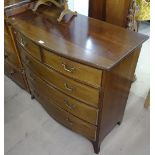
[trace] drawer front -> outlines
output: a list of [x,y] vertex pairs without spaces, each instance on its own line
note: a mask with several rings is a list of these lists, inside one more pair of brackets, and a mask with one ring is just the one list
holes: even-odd
[[40,49],[40,47],[38,46],[30,40],[20,33],[14,30],[14,33],[16,37],[16,39],[25,50],[34,57],[39,60],[41,60]]
[[5,36],[4,43],[4,50],[5,48],[4,58],[8,61],[9,61],[15,65],[15,66],[19,67],[20,65],[17,55],[15,51],[11,37],[7,34],[5,32],[4,38]]
[[26,74],[29,80],[29,83],[31,83],[35,89],[44,94],[47,98],[49,103],[50,103],[52,99],[56,104],[65,110],[76,116],[78,116],[77,117],[89,122],[90,123],[97,125],[98,110],[87,105],[72,98],[62,93],[54,88],[50,86],[45,82],[39,78],[27,68],[26,69]]
[[25,64],[30,68],[31,68],[32,71],[38,75],[43,79],[54,86],[55,87],[59,89],[65,93],[76,98],[93,106],[98,107],[99,91],[98,89],[95,89],[79,83],[72,80],[62,75],[51,69],[47,68],[47,67],[36,60],[29,55],[25,53],[23,49],[21,49],[21,56],[24,63]]
[[7,24],[8,23],[4,22],[4,33],[8,35],[9,35]]
[[45,96],[40,92],[38,90],[34,89],[34,88],[30,83],[30,87],[31,91],[35,97],[43,106],[50,115],[56,120],[65,126],[74,131],[86,137],[91,140],[95,141],[96,139],[96,133],[97,127],[93,125],[87,123],[72,115],[67,112],[61,108],[59,107],[55,104],[53,102],[53,105],[51,100],[50,104],[46,96]]
[[82,81],[98,88],[99,86],[100,88],[101,80],[102,71],[85,65],[79,64],[81,63],[74,62],[70,60],[66,59],[55,54],[46,50],[43,50],[43,60],[45,64],[68,76]]
[[23,88],[26,90],[27,90],[26,83],[25,85],[24,77],[22,76],[24,76],[21,71],[21,70],[18,69],[14,67],[6,61],[4,63],[4,70],[5,74],[17,83]]

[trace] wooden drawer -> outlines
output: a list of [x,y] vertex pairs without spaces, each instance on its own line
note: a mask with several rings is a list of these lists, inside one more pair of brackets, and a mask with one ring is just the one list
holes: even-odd
[[101,81],[102,72],[101,70],[90,67],[76,62],[74,62],[65,58],[59,56],[53,53],[46,50],[42,50],[43,54],[43,60],[45,64],[68,76],[85,82],[96,87],[100,87]]
[[26,67],[26,74],[29,81],[35,88],[36,89],[40,92],[44,94],[47,98],[49,103],[54,101],[56,104],[65,110],[76,116],[78,116],[77,117],[89,122],[90,123],[97,125],[98,111],[98,110],[87,105],[72,98],[62,93],[54,88],[50,86],[45,82],[39,78]]
[[56,120],[65,126],[78,133],[83,135],[89,139],[95,141],[96,139],[96,133],[97,127],[88,123],[87,123],[72,115],[67,112],[61,108],[59,107],[55,104],[53,103],[52,105],[52,99],[50,103],[49,102],[47,99],[47,97],[43,95],[44,94],[40,92],[32,86],[30,85],[31,92],[32,92],[35,97],[43,106],[50,115]]
[[17,55],[15,51],[11,37],[7,34],[5,32],[4,38],[5,36],[4,43],[4,50],[5,48],[4,58],[8,61],[9,61],[15,65],[15,66],[20,67],[20,65]]
[[4,33],[8,35],[9,35],[8,29],[6,21],[4,23]]
[[98,89],[95,89],[77,82],[66,77],[49,68],[42,64],[38,61],[33,58],[29,55],[21,48],[20,50],[21,52],[21,56],[24,64],[26,64],[32,71],[38,75],[43,79],[54,86],[55,87],[67,94],[80,100],[84,102],[93,106],[98,107],[99,91]]
[[6,60],[4,63],[4,70],[5,74],[13,80],[23,88],[26,90],[27,90],[26,83],[25,85],[24,77],[22,76],[24,76],[21,70],[19,69],[18,69],[8,62]]
[[20,44],[26,51],[27,52],[36,58],[36,59],[41,60],[40,49],[40,47],[30,40],[23,35],[21,33],[14,30],[13,30],[16,37],[17,42],[20,43]]

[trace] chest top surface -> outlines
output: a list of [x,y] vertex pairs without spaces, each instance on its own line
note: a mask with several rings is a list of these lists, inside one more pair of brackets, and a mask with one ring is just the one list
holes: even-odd
[[70,21],[66,22],[68,20],[67,17],[61,22],[57,22],[57,18],[58,18],[60,14],[60,10],[56,9],[55,7],[51,8],[47,7],[43,7],[38,10],[36,14],[29,10],[23,13],[10,18],[9,20],[13,27],[19,31],[24,35],[29,38],[36,43],[39,44],[45,48],[63,56],[82,63],[90,65],[97,68],[102,69],[109,70],[123,59],[129,55],[133,50],[142,45],[142,43],[148,39],[148,36],[143,35],[138,33],[132,32],[123,28],[109,24],[108,23],[91,18],[78,14],[78,16],[72,18]]

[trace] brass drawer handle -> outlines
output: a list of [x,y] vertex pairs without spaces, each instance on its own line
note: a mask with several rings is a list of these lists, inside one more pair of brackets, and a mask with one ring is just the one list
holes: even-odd
[[64,70],[70,73],[71,73],[76,70],[75,69],[74,67],[70,67],[67,65],[63,63],[62,64],[63,68],[64,66]]
[[75,106],[74,104],[69,104],[67,100],[64,100],[65,105],[71,110],[72,110],[76,107]]
[[70,91],[71,93],[73,90],[73,88],[69,87],[67,83],[64,84],[66,90]]
[[17,73],[13,70],[11,70],[10,73],[11,76],[13,76],[13,74]]
[[26,43],[22,37],[21,36],[21,41],[20,42],[23,47],[27,46],[26,45]]
[[73,122],[68,118],[66,119],[68,123],[72,126],[73,124]]

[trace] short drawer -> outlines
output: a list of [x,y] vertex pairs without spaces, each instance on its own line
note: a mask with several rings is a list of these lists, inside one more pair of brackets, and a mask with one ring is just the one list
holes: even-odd
[[40,60],[41,60],[40,49],[40,47],[32,41],[31,40],[27,38],[19,32],[18,32],[14,30],[14,31],[16,38],[17,41],[26,51],[27,52],[37,59]]
[[67,59],[57,55],[53,53],[46,50],[42,50],[43,54],[43,60],[45,64],[64,74],[68,76],[85,82],[96,87],[100,87],[101,82],[101,78],[102,72],[101,70],[90,67],[73,61]]
[[21,56],[24,64],[28,66],[32,71],[38,75],[47,82],[58,89],[71,96],[93,106],[98,107],[99,91],[98,89],[95,89],[91,87],[84,85],[62,75],[40,63],[40,62],[31,57],[30,55],[26,54],[22,48],[21,51]]
[[50,103],[52,99],[58,106],[59,106],[65,110],[78,117],[86,121],[95,125],[97,125],[98,114],[98,110],[87,105],[68,96],[62,93],[54,88],[50,86],[45,82],[38,77],[27,68],[26,69],[26,74],[29,81],[35,88],[36,89],[40,92],[44,94],[49,102]]
[[93,141],[97,140],[96,139],[96,133],[97,127],[88,123],[87,123],[72,115],[67,112],[53,103],[51,105],[52,101],[49,103],[46,96],[45,97],[42,93],[30,86],[31,91],[35,97],[42,105],[51,116],[60,123],[72,130],[84,136]]
[[4,73],[14,81],[17,83],[23,88],[27,90],[27,88],[26,84],[24,80],[24,77],[22,76],[24,76],[21,70],[16,68],[8,62],[6,60],[4,63]]

